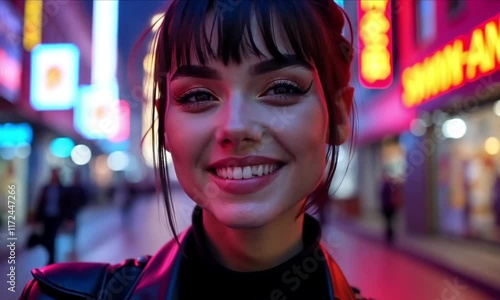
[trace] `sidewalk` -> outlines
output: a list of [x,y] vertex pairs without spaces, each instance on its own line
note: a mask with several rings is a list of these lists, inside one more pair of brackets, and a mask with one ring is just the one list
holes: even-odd
[[[105,227],[114,221],[114,220],[118,215],[119,208],[113,205],[93,205],[84,208],[79,215],[79,223],[85,225],[98,222]],[[30,225],[26,224],[16,228],[16,254],[18,255],[23,252],[26,251],[25,247],[32,229]],[[0,248],[0,259],[5,260],[9,255],[9,249],[3,245],[4,243],[4,239],[2,236],[2,244]],[[64,235],[62,238],[66,238]]]
[[[15,293],[7,292],[7,280],[3,280],[0,286],[0,298],[3,300],[18,299],[23,288],[32,277],[30,271],[34,268],[38,268],[44,266],[48,259],[48,255],[45,249],[41,246],[37,246],[29,250],[24,248],[31,228],[26,226],[16,228],[16,233],[18,240],[16,241],[15,264],[8,264],[9,250],[3,243],[0,252],[0,270],[4,275],[8,273],[11,266],[15,266]],[[87,207],[80,213],[79,220],[79,234],[77,246],[78,252],[84,253],[98,246],[114,235],[121,225],[121,216],[119,207],[109,205],[105,206],[91,206]],[[56,240],[56,259],[60,262],[69,260],[68,255],[72,249],[73,245],[72,239],[67,234],[59,234]]]
[[[487,291],[494,295],[500,295],[500,246],[481,242],[480,241],[458,240],[440,236],[422,236],[408,235],[403,228],[402,219],[396,220],[396,240],[394,244],[394,248],[453,274],[483,290]],[[363,218],[357,219],[353,219],[337,216],[335,220],[328,221],[343,230],[349,231],[369,239],[384,243],[384,226],[382,218],[376,213],[366,214]]]

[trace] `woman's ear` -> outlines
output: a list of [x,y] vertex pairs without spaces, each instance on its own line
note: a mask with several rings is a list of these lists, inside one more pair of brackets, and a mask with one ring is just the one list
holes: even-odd
[[333,121],[335,122],[334,127],[336,131],[336,140],[332,141],[332,144],[336,145],[340,145],[347,141],[347,140],[351,134],[351,115],[353,106],[353,102],[354,88],[349,86],[344,88],[339,91],[338,96],[335,100],[335,118]]

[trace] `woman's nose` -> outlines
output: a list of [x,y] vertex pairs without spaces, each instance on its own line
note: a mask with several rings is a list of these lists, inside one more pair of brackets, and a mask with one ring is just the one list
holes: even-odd
[[261,125],[259,124],[258,119],[251,103],[240,96],[234,96],[226,102],[220,111],[218,127],[216,133],[216,140],[218,144],[224,147],[229,147],[241,150],[241,148],[254,147],[262,141],[263,129]]

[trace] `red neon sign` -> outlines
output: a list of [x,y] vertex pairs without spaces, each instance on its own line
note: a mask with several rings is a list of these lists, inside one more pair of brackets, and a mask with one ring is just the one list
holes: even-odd
[[367,88],[378,89],[388,88],[393,80],[392,29],[391,6],[389,0],[361,0],[358,2],[359,30],[359,79],[362,85]]

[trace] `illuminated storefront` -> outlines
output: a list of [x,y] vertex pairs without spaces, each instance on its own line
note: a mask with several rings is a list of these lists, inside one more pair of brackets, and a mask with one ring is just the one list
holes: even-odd
[[498,111],[500,95],[500,88],[498,84],[500,76],[500,13],[453,38],[415,63],[404,69],[402,76],[402,104],[419,112],[419,120],[424,131],[417,144],[420,149],[427,149],[421,170],[426,193],[430,200],[426,200],[427,212],[422,214],[427,216],[427,231],[464,238],[470,238],[500,242],[500,155],[499,151],[500,115]]
[[448,118],[441,126],[441,133],[443,141],[437,144],[437,168],[438,172],[437,181],[437,208],[440,232],[455,235],[500,242],[500,134],[500,100],[493,105],[487,105],[476,108],[474,112],[462,111]]
[[[499,152],[500,118],[498,110],[500,95],[500,88],[497,83],[500,76],[500,14],[489,18],[478,26],[474,26],[465,33],[452,39],[439,48],[405,69],[402,74],[402,104],[419,112],[419,120],[424,131],[419,138],[419,149],[427,149],[423,163],[427,168],[423,174],[428,198],[427,225],[428,231],[454,236],[500,242],[500,156]],[[412,165],[417,165],[417,158]]]

